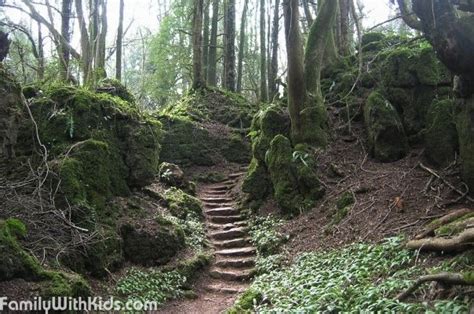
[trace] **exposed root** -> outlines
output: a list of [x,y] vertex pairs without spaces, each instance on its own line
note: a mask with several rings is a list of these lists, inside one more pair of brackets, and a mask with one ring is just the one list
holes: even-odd
[[463,208],[458,210],[457,210],[450,213],[446,215],[431,223],[422,233],[418,234],[415,238],[417,240],[424,238],[428,236],[432,236],[434,235],[434,231],[440,227],[453,221],[470,213],[474,212],[474,210],[472,209],[467,208]]
[[466,285],[464,286],[474,285],[474,280],[468,276],[458,273],[450,273],[444,272],[442,273],[422,276],[417,279],[414,284],[405,291],[401,293],[397,296],[397,300],[402,301],[409,297],[412,293],[416,291],[422,284],[428,282],[435,281],[442,284],[447,286],[452,285]]
[[410,249],[417,249],[427,251],[438,251],[447,252],[460,251],[473,246],[474,244],[474,228],[470,228],[451,238],[431,238],[415,240],[408,241],[406,247]]

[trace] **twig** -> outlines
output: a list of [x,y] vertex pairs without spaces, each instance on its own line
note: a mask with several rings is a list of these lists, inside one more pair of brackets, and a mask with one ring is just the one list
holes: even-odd
[[[438,174],[433,170],[427,167],[420,162],[419,165],[419,167],[428,172],[432,175],[441,180],[450,188],[454,191],[460,195],[464,195],[466,194],[455,187],[447,180],[445,178]],[[466,195],[465,198],[471,202],[474,202],[474,200],[472,197]]]

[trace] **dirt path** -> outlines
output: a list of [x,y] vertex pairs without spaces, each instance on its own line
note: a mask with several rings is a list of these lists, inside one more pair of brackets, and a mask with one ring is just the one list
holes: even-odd
[[229,194],[239,178],[243,173],[233,173],[223,182],[204,186],[198,194],[204,205],[205,221],[208,238],[214,250],[214,259],[209,268],[205,270],[195,283],[193,288],[197,295],[195,299],[174,300],[161,309],[159,313],[221,313],[231,306],[239,294],[245,290],[254,272],[256,249],[251,245],[247,230],[247,223],[235,207],[235,201]]

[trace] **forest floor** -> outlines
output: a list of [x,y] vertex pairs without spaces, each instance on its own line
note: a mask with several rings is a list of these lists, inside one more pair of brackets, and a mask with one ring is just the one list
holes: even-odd
[[[455,209],[472,206],[464,197],[455,191],[444,182],[444,179],[462,191],[461,179],[459,173],[459,164],[455,162],[447,167],[436,171],[443,179],[437,178],[422,167],[429,165],[423,156],[423,150],[415,148],[403,159],[390,163],[380,163],[370,158],[365,148],[365,131],[362,122],[353,122],[350,132],[340,126],[345,124],[333,116],[334,129],[339,131],[332,134],[331,144],[325,151],[319,153],[318,161],[320,178],[326,189],[326,195],[313,210],[306,212],[287,222],[278,231],[289,236],[289,240],[281,249],[289,263],[302,252],[315,251],[337,248],[358,242],[379,242],[388,237],[402,234],[409,237],[417,233],[432,220],[442,216]],[[210,292],[203,288],[209,279],[207,270],[195,282],[196,300],[173,300],[163,308],[160,313],[221,313],[232,305],[237,296]],[[344,193],[353,195],[354,202],[347,214],[337,223],[333,221],[336,210],[336,203]],[[274,214],[278,215],[278,205],[272,200],[268,200],[258,212],[263,215]],[[211,171],[224,172],[230,171],[222,166]],[[234,194],[238,193],[238,188],[234,188]]]

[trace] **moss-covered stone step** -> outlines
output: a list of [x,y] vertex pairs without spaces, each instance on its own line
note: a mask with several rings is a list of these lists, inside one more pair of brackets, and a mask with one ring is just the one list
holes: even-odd
[[256,254],[256,249],[253,247],[245,247],[243,248],[239,248],[225,249],[217,251],[214,253],[218,256],[251,256]]
[[242,257],[240,258],[229,258],[217,260],[214,265],[221,268],[251,268],[255,266],[255,261],[256,263],[255,257]]
[[249,237],[244,237],[240,238],[237,238],[228,240],[218,241],[213,241],[212,243],[215,247],[220,249],[237,248],[247,247],[251,244],[250,240],[252,239]]
[[228,268],[213,267],[210,271],[210,276],[217,279],[220,279],[232,281],[244,281],[248,280],[252,278],[255,272],[256,271],[252,268],[248,269]]
[[239,214],[239,212],[236,208],[232,207],[218,207],[214,208],[205,210],[205,212],[207,215],[214,216],[221,216],[234,215]]
[[243,227],[247,226],[247,222],[245,221],[239,221],[237,222],[228,223],[222,224],[216,224],[212,223],[208,225],[209,230],[210,229],[221,230],[226,230],[238,227]]
[[209,236],[211,239],[218,240],[227,240],[235,238],[239,238],[245,236],[247,232],[247,228],[241,227],[237,228],[235,228],[227,230],[223,230],[210,233]]
[[234,215],[226,216],[228,215],[219,216],[221,215],[217,215],[215,216],[209,216],[208,218],[210,222],[215,223],[229,223],[239,221],[245,220],[244,219],[242,216],[238,215]]

